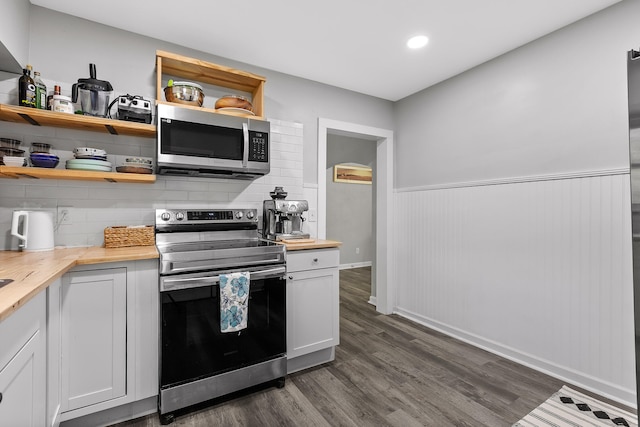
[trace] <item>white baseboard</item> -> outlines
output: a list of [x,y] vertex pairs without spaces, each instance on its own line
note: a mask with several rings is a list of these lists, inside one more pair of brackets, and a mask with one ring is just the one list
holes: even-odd
[[367,262],[351,263],[338,265],[340,270],[348,269],[365,267],[369,267],[372,266],[372,263],[373,262],[369,261]]
[[575,371],[568,367],[558,365],[493,341],[481,337],[447,325],[409,311],[396,307],[394,313],[420,324],[438,331],[457,339],[538,371],[600,395],[633,408],[637,408],[635,390],[624,389],[615,385]]
[[370,296],[368,303],[372,305],[377,307],[377,297],[375,296]]

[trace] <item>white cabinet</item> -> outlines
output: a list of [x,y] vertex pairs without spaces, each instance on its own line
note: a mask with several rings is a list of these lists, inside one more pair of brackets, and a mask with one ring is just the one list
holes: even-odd
[[293,372],[333,360],[335,355],[334,347],[339,344],[339,251],[336,247],[326,249],[291,251],[287,253],[287,347],[288,373]]
[[63,276],[61,294],[61,411],[69,411],[124,396],[126,392],[127,297],[126,268],[109,268],[100,270],[71,272]]
[[0,323],[0,334],[2,341],[0,348],[0,425],[13,426],[40,426],[45,423],[46,409],[46,299],[45,294],[41,293],[33,298],[9,317]]
[[50,356],[48,370],[50,382],[48,389],[49,402],[48,417],[57,421],[78,420],[98,412],[128,406],[136,408],[135,403],[146,399],[154,404],[158,390],[158,326],[159,300],[157,270],[157,260],[110,263],[77,267],[64,275],[60,287],[49,287]]

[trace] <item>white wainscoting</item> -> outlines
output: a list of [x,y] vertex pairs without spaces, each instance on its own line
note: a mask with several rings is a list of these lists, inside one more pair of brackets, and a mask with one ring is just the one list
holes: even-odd
[[394,271],[397,290],[396,313],[493,352],[635,407],[635,376],[629,173],[604,176],[596,176],[438,189],[399,191],[395,192]]

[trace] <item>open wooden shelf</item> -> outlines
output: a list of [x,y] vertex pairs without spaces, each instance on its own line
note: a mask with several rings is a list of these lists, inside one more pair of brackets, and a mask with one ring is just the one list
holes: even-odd
[[219,114],[224,114],[244,116],[261,120],[265,120],[264,105],[264,86],[266,82],[266,78],[255,74],[171,53],[158,50],[156,54],[157,93],[156,97],[157,103],[164,99],[164,91],[162,79],[164,74],[188,79],[195,82],[201,82],[225,88],[251,93],[254,116],[219,110],[188,106],[183,104],[178,104],[182,107],[193,108]]
[[156,180],[156,174],[137,174],[129,173],[105,172],[43,168],[33,167],[18,167],[0,166],[0,177],[5,178],[57,179],[68,180],[101,181],[135,183],[154,183]]
[[174,106],[178,106],[181,108],[207,112],[211,113],[218,114],[230,115],[240,117],[246,117],[260,120],[264,120],[264,118],[256,115],[244,113],[232,110],[219,110],[183,104],[178,104],[170,102],[164,101],[157,101],[157,104],[162,104]]
[[48,126],[107,133],[115,135],[120,135],[137,136],[151,138],[156,138],[156,126],[152,124],[139,123],[113,119],[71,114],[12,105],[0,104],[0,120],[19,123],[26,123],[39,126]]

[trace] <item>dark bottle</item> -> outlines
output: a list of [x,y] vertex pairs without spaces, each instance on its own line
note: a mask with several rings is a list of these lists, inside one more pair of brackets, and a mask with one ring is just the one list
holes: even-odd
[[36,87],[34,81],[31,77],[31,65],[27,65],[25,69],[23,69],[23,75],[19,79],[19,105],[27,107],[36,108]]

